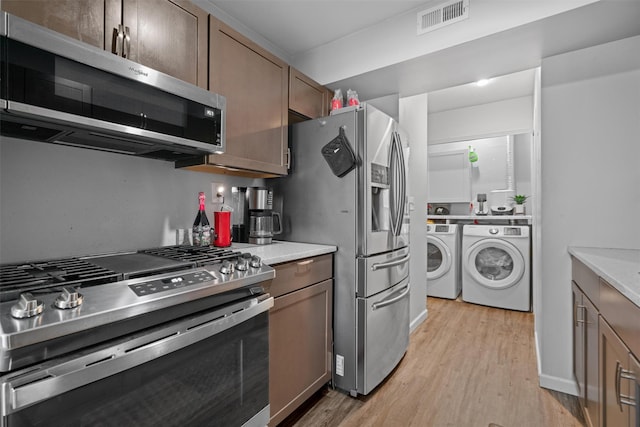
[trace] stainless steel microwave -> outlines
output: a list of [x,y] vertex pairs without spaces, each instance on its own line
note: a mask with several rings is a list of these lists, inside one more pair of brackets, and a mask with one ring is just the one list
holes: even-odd
[[110,53],[3,12],[0,16],[1,55],[0,78],[0,132],[3,136],[61,144],[172,161],[194,156],[224,152],[226,101],[224,97]]

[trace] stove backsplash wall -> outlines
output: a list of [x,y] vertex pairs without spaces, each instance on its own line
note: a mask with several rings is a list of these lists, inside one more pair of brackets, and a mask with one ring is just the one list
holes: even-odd
[[207,212],[212,223],[211,182],[222,183],[228,187],[262,185],[264,180],[218,175],[175,169],[173,163],[83,149],[1,137],[0,143],[0,263],[53,258],[134,250],[174,243],[175,229],[191,227],[198,208],[197,193],[203,190],[207,196]]

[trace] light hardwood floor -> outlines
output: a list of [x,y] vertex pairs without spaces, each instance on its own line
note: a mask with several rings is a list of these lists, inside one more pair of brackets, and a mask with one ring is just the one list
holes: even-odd
[[389,378],[368,396],[352,398],[336,390],[324,389],[279,425],[289,427],[414,426],[499,427],[561,427],[584,426],[584,420],[575,397],[540,388],[538,383],[532,314],[480,306],[457,301],[428,298],[428,319],[413,332],[407,353]]

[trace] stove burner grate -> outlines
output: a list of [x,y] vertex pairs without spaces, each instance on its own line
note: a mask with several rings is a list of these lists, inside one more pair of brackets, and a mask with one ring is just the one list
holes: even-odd
[[199,267],[220,263],[225,260],[230,259],[234,259],[242,254],[239,252],[221,248],[177,245],[156,248],[152,249],[141,250],[138,252],[158,256],[180,261],[187,261],[195,263]]
[[62,259],[4,265],[0,265],[0,301],[15,299],[21,293],[30,292],[57,287],[68,286],[80,286],[84,287],[114,282],[122,280],[122,276],[118,273],[77,258],[66,258]]

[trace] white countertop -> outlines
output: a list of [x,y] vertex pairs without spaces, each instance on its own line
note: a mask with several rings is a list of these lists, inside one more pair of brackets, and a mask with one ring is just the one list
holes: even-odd
[[338,248],[335,246],[314,244],[297,242],[275,241],[271,244],[265,245],[257,245],[241,243],[233,243],[231,249],[250,253],[259,256],[265,264],[271,265],[335,252]]
[[568,252],[593,270],[596,274],[604,279],[640,308],[640,249],[618,249],[602,248],[580,247],[569,247]]
[[430,220],[466,220],[471,221],[475,220],[487,222],[495,221],[510,220],[517,220],[531,222],[533,216],[529,215],[429,215],[426,217]]

